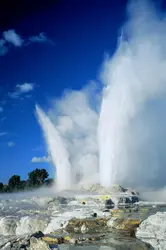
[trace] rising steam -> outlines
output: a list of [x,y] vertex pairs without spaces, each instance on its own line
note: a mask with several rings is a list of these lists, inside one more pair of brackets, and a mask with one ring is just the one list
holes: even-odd
[[[103,89],[98,97],[96,94],[96,89],[89,86],[82,90],[66,92],[60,100],[55,100],[47,115],[37,106],[37,112],[48,146],[49,152],[56,167],[58,182],[62,189],[67,187],[76,182],[83,181],[100,182],[103,186],[108,186],[114,183],[118,183],[122,185],[139,186],[160,186],[164,184],[165,167],[166,157],[166,124],[165,113],[166,103],[165,99],[166,95],[166,25],[165,16],[154,10],[153,6],[146,1],[133,1],[128,7],[128,20],[123,27],[123,36],[118,41],[118,47],[113,57],[105,60],[101,74],[101,80],[103,84]],[[101,99],[101,107],[99,112],[97,106]],[[65,180],[70,179],[66,187]]]

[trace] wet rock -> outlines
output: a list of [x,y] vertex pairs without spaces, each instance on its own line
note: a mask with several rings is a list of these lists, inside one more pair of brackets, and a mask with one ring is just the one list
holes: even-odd
[[72,238],[74,237],[65,231],[61,229],[60,229],[58,230],[57,230],[48,234],[47,234],[42,237],[42,241],[43,240],[50,244],[53,243],[61,244],[64,243],[75,243],[75,238]]
[[89,234],[85,234],[86,232],[86,227],[85,227],[85,231],[83,231],[83,227],[86,226],[83,224],[82,226],[82,230],[83,236],[80,235],[80,234],[74,237],[72,235],[68,235],[62,236],[64,235],[58,235],[54,232],[49,235],[43,237],[42,240],[46,242],[50,247],[50,245],[71,244],[81,244],[81,245],[85,243],[90,243],[98,241],[99,241],[104,237],[103,233],[102,235],[97,234],[97,235],[92,234],[91,237]]
[[93,213],[92,216],[92,217],[96,218],[97,217],[97,213]]
[[32,234],[39,231],[44,231],[44,230],[47,226],[49,222],[49,219],[46,217],[39,218],[41,217],[39,216],[32,217],[28,216],[25,216],[21,218],[20,221],[17,222],[16,235],[31,234]]
[[33,236],[30,240],[30,250],[46,250],[55,249],[57,250],[58,248],[58,246],[57,245],[53,245],[53,243],[51,247],[48,245],[50,244],[48,244],[44,241],[40,239],[38,239],[34,237]]
[[131,197],[131,203],[135,203],[139,202],[139,200],[138,196],[134,196],[136,195],[132,196]]
[[122,208],[120,209],[112,209],[111,212],[111,216],[117,218],[125,218],[129,216],[129,212],[130,213],[133,211],[130,209]]
[[136,237],[147,243],[151,244],[156,250],[166,250],[166,212],[158,212],[155,214],[150,216],[145,220],[141,223],[136,232]]
[[116,218],[120,218],[124,217],[124,213],[125,213],[123,209],[114,209],[112,210],[111,211],[111,216]]
[[31,237],[40,238],[44,236],[44,234],[40,231],[37,232],[31,235]]
[[59,240],[60,238],[59,239],[55,237],[47,236],[45,236],[41,239],[44,241],[48,243],[49,244],[58,244],[58,241],[61,241]]
[[135,203],[139,201],[139,198],[136,196],[132,196],[120,195],[122,196],[118,195],[115,195],[111,197],[112,200],[115,205],[115,207],[119,208],[122,207],[126,208],[130,207]]
[[105,202],[105,209],[110,209],[114,207],[114,203],[111,199],[107,199]]
[[120,238],[120,236],[118,236],[113,238],[111,237],[110,236],[107,242],[110,247],[111,250],[151,250],[153,249],[149,244],[142,242],[141,241],[134,238],[135,237],[130,237]]
[[0,226],[1,224],[0,230],[0,234],[3,235],[7,236],[14,235],[15,235],[16,231],[18,218],[15,216],[7,216],[0,219]]
[[69,236],[64,236],[64,241],[65,243],[69,243],[73,244],[77,243],[77,240],[71,236],[67,235]]
[[84,223],[81,227],[81,233],[86,234],[84,233],[88,232],[88,226],[87,228],[85,224]]
[[142,222],[138,219],[121,218],[112,218],[107,222],[107,226],[111,228],[112,229],[114,229],[122,231],[129,234],[131,236],[133,236],[134,235],[137,228],[140,224]]
[[101,232],[107,229],[107,220],[109,219],[103,218],[95,218],[79,219],[75,218],[70,220],[69,221],[65,229],[66,231],[70,233],[71,232],[83,233],[83,231],[85,231],[89,233],[97,232]]
[[2,247],[2,250],[11,250],[11,243],[9,241],[7,244],[6,243],[4,247]]

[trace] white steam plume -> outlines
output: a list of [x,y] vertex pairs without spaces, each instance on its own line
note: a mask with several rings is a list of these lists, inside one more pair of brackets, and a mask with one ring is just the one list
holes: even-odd
[[[155,168],[160,169],[157,162],[156,145],[152,147],[150,139],[153,134],[147,133],[145,124],[141,134],[138,133],[140,128],[138,125],[142,114],[147,107],[148,102],[160,97],[166,89],[166,31],[166,24],[165,20],[160,20],[149,5],[143,0],[138,2],[133,2],[129,7],[129,12],[130,18],[128,22],[124,27],[123,31],[128,40],[121,39],[117,51],[112,59],[107,59],[104,65],[102,79],[105,86],[103,92],[103,99],[101,109],[99,125],[100,179],[102,184],[108,186],[116,182],[131,182],[127,180],[133,178],[134,181],[154,178]],[[142,146],[147,154],[142,153]],[[148,178],[143,175],[149,175]],[[144,122],[146,121],[144,116]],[[148,125],[151,126],[150,122]]]
[[[165,117],[166,97],[166,20],[164,15],[155,11],[148,1],[132,1],[128,8],[128,20],[123,27],[123,36],[119,41],[117,50],[112,58],[108,58],[105,60],[101,74],[101,79],[103,83],[103,89],[100,93],[94,88],[88,88],[78,91],[72,91],[65,93],[61,99],[55,100],[48,113],[49,118],[42,113],[45,118],[40,120],[49,147],[50,155],[55,157],[55,163],[58,171],[59,167],[56,160],[60,150],[59,144],[52,144],[52,133],[55,129],[64,153],[62,158],[67,159],[65,170],[67,165],[71,166],[72,178],[73,183],[79,180],[85,180],[89,179],[93,182],[100,180],[101,185],[108,186],[114,183],[136,187],[141,186],[159,186],[163,185],[165,181],[166,143],[166,121]],[[101,108],[100,113],[97,107],[102,97]],[[66,174],[61,174],[62,179],[68,178]],[[48,120],[52,130],[48,130]]]
[[66,92],[61,100],[56,100],[53,104],[51,110],[49,111],[49,115],[64,141],[70,156],[70,163],[71,161],[73,179],[77,182],[82,180],[89,179],[94,180],[98,171],[98,148],[96,134],[97,132],[98,116],[95,110],[91,107],[89,94],[93,92],[94,88],[90,88],[80,91],[76,91]]
[[36,106],[36,110],[39,121],[44,132],[45,139],[48,146],[48,150],[52,158],[53,163],[59,167],[55,170],[57,174],[56,185],[59,190],[63,189],[67,189],[70,188],[71,184],[71,166],[69,160],[69,156],[64,144],[58,132],[51,122],[50,120],[45,114],[39,106]]

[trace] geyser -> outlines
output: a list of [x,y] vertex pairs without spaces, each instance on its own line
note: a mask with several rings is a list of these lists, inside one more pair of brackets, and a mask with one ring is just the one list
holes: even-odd
[[[103,84],[103,90],[96,96],[96,89],[89,84],[84,90],[67,92],[60,100],[56,100],[47,115],[37,106],[36,111],[47,142],[49,152],[56,167],[58,188],[62,189],[71,187],[72,183],[89,180],[92,182],[100,182],[102,185],[107,186],[117,183],[124,185],[133,185],[137,186],[162,184],[161,180],[164,173],[164,167],[166,146],[164,143],[166,122],[163,118],[165,104],[166,88],[166,20],[164,16],[158,15],[153,8],[145,1],[133,1],[128,7],[129,18],[123,27],[123,36],[118,41],[118,47],[113,57],[105,60],[101,74],[101,80]],[[99,103],[101,99],[100,109],[97,108]],[[88,96],[93,97],[93,102]],[[156,121],[162,120],[162,124]]]
[[36,106],[36,110],[39,120],[40,123],[43,129],[46,141],[48,146],[48,150],[51,156],[53,163],[57,166],[56,171],[57,177],[56,184],[58,189],[67,189],[71,187],[72,180],[71,171],[71,165],[69,161],[69,156],[64,144],[56,129],[50,120],[41,109],[39,106]]

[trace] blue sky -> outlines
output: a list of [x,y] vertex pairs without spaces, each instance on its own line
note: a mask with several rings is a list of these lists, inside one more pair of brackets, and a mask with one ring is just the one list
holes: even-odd
[[23,178],[27,178],[27,173],[37,167],[42,168],[46,168],[52,177],[55,169],[48,163],[39,162],[35,163],[31,162],[33,157],[42,157],[47,155],[42,133],[34,114],[35,103],[39,103],[45,110],[49,107],[49,103],[53,98],[60,97],[64,90],[68,88],[79,89],[85,85],[90,80],[97,79],[99,70],[106,52],[112,54],[116,47],[117,37],[120,33],[120,28],[125,19],[125,5],[126,1],[109,1],[105,0],[91,1],[71,1],[63,0],[57,5],[49,7],[44,10],[37,11],[16,22],[7,29],[1,28],[0,33],[0,139],[0,181],[6,182],[11,175],[18,174]]

